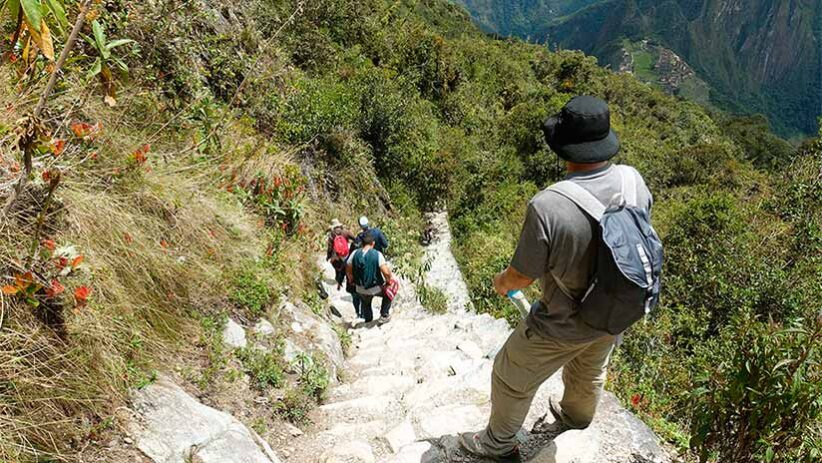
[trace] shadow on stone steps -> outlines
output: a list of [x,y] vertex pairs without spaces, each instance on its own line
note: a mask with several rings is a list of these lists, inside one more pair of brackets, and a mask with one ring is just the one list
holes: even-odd
[[[407,447],[410,451],[416,447],[417,451],[401,452],[392,459],[388,459],[388,463],[483,463],[492,462],[493,460],[470,455],[461,450],[457,435],[446,435],[436,439],[429,439],[417,442]],[[533,463],[593,463],[595,459],[586,459],[568,458],[557,454],[557,447],[554,440],[561,435],[550,431],[536,431],[531,433],[524,433],[520,438],[522,442],[521,449],[523,461]],[[655,461],[634,453],[629,459],[619,463],[653,463]]]

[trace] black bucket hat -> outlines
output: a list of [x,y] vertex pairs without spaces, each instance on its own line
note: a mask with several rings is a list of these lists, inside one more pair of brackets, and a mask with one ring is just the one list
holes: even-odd
[[620,144],[616,134],[610,129],[610,113],[607,103],[601,99],[590,96],[577,96],[567,103],[559,113],[547,119],[543,126],[543,130],[548,144],[553,151],[560,157],[565,160],[577,163],[594,163],[609,160],[617,154],[620,148]]

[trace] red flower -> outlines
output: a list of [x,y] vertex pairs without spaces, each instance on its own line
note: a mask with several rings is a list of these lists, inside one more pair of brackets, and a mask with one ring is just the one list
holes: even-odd
[[133,158],[137,164],[144,164],[147,160],[147,154],[149,153],[151,145],[149,144],[145,144],[132,153]]
[[57,139],[53,140],[50,146],[52,152],[55,157],[59,156],[64,150],[66,143],[66,141],[62,139]]
[[102,131],[102,124],[99,122],[93,125],[83,122],[76,122],[71,124],[71,129],[77,138],[92,140]]
[[51,174],[49,170],[44,170],[41,176],[44,182],[49,183],[51,178]]
[[631,404],[634,408],[638,408],[641,402],[642,398],[640,394],[635,394],[633,395],[632,395],[630,400]]
[[81,286],[76,289],[74,293],[75,299],[77,304],[81,306],[86,304],[91,293],[91,289],[86,286]]
[[56,247],[56,244],[54,240],[49,239],[46,239],[42,240],[41,245],[50,251],[54,251]]
[[128,232],[124,233],[124,240],[125,240],[127,244],[131,244],[133,242],[133,238]]
[[56,279],[53,279],[49,288],[46,289],[46,296],[49,298],[53,298],[61,294],[65,291],[65,287]]
[[84,138],[88,136],[91,132],[93,128],[93,125],[84,122],[76,122],[72,123],[70,127],[75,136],[79,138]]

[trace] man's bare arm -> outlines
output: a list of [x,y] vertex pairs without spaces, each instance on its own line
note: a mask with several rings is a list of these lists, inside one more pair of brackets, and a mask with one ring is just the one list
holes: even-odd
[[511,291],[523,289],[531,285],[535,280],[521,273],[512,267],[510,265],[506,270],[498,274],[494,278],[494,289],[499,295],[506,296]]
[[383,275],[386,282],[388,282],[392,280],[393,276],[391,271],[388,265],[386,264],[385,264],[379,267]]
[[346,274],[349,284],[353,284],[354,280],[353,275],[353,265],[349,263],[347,264],[346,265]]

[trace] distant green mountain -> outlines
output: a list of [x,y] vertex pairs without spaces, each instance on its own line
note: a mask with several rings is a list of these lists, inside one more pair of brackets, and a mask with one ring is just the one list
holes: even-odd
[[817,130],[817,119],[822,113],[822,0],[460,0],[485,31],[501,35],[514,35],[567,48],[581,49],[617,69],[633,56],[637,49],[627,50],[625,45],[651,41],[653,50],[670,50],[710,86],[710,101],[724,109],[741,113],[763,113],[768,117],[775,130],[785,137],[813,133]]

